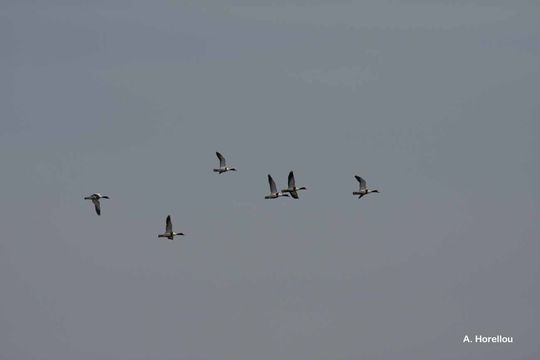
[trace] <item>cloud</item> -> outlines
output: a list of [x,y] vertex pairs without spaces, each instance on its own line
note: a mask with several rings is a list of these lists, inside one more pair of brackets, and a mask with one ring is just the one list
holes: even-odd
[[253,214],[256,212],[257,208],[257,207],[254,203],[246,201],[233,201],[233,206],[236,208],[241,209],[245,209],[252,213]]
[[503,21],[515,13],[511,11],[497,6],[482,6],[468,3],[456,4],[430,3],[411,3],[407,4],[395,2],[368,1],[364,3],[338,4],[331,2],[321,4],[302,6],[289,4],[280,6],[240,6],[231,8],[230,12],[234,15],[252,18],[257,20],[293,24],[329,26],[344,26],[358,28],[409,29],[416,28],[450,29],[464,26],[490,24]]
[[363,69],[358,67],[338,67],[340,68],[326,69],[310,69],[297,73],[291,75],[302,80],[310,83],[315,82],[326,84],[330,86],[343,87],[354,89],[368,82],[377,78],[377,74],[366,68]]

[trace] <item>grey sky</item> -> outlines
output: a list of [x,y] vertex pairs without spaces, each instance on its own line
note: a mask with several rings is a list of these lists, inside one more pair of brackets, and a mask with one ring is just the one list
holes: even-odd
[[[448,359],[537,359],[540,352],[539,182],[540,4],[532,1],[212,1],[2,1],[0,7],[0,160],[2,167],[0,217],[0,360],[103,360]],[[299,200],[265,200],[268,172],[281,188],[294,168],[298,184],[309,187]],[[464,334],[513,335],[513,345],[461,344]],[[359,174],[382,192],[359,200],[351,196],[357,185],[352,175]],[[170,213],[176,230],[188,235],[174,242],[156,239]],[[240,171],[219,176],[212,173],[217,149]],[[84,196],[98,191],[111,196],[98,218]]]

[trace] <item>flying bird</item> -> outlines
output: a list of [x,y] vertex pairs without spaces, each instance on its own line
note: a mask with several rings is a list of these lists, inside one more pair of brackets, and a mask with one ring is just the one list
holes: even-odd
[[287,189],[283,189],[282,192],[288,192],[294,199],[298,199],[299,198],[298,193],[297,191],[301,190],[305,190],[308,188],[304,187],[296,187],[295,182],[293,171],[290,171],[290,172],[288,176],[288,187]]
[[165,233],[161,234],[158,235],[158,238],[165,237],[163,238],[168,238],[169,240],[173,240],[174,238],[174,236],[179,236],[177,235],[184,236],[184,233],[177,233],[172,231],[172,224],[171,217],[169,214],[166,219]]
[[278,192],[277,189],[276,185],[271,175],[269,173],[268,176],[268,180],[270,188],[270,194],[266,196],[265,195],[265,199],[275,199],[279,197],[288,197],[289,195],[282,192]]
[[370,193],[379,193],[379,191],[375,189],[376,190],[368,190],[366,181],[361,177],[357,175],[354,176],[359,183],[359,191],[357,191],[353,192],[353,195],[358,195],[359,199],[366,195]]
[[101,210],[100,199],[109,199],[109,197],[105,195],[103,195],[99,193],[95,193],[91,195],[84,198],[86,200],[90,200],[93,202],[95,209],[96,212],[98,216],[101,214]]
[[216,156],[218,157],[219,161],[219,168],[217,168],[213,169],[213,171],[218,173],[221,174],[225,172],[232,171],[236,171],[236,169],[232,167],[227,167],[226,165],[226,161],[222,154],[218,152],[216,152]]

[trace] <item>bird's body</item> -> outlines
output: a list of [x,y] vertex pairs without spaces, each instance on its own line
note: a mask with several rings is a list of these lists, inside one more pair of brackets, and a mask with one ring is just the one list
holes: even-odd
[[184,233],[179,233],[172,231],[172,223],[170,215],[168,215],[166,219],[166,226],[165,233],[161,234],[158,235],[158,238],[166,238],[170,240],[174,240],[174,236],[179,236],[177,235],[184,236]]
[[289,195],[282,192],[278,192],[277,189],[276,185],[273,179],[269,173],[268,176],[268,180],[270,188],[270,194],[266,196],[265,195],[265,199],[275,199],[281,197],[288,197]]
[[367,188],[367,184],[365,180],[361,177],[357,175],[355,175],[355,179],[359,182],[359,191],[352,192],[354,196],[358,195],[359,199],[366,195],[370,193],[379,193],[379,191],[375,189],[376,190],[370,190]]
[[222,154],[221,154],[218,152],[216,152],[216,156],[218,157],[220,163],[219,168],[214,168],[213,171],[218,173],[219,174],[230,171],[236,171],[236,168],[226,166],[226,161]]
[[98,216],[101,214],[101,210],[100,199],[109,199],[109,197],[105,195],[103,195],[99,193],[95,193],[91,195],[84,198],[86,200],[90,200],[93,202],[95,209],[96,212]]
[[288,188],[282,190],[283,193],[287,192],[290,194],[292,198],[297,199],[299,198],[298,193],[299,190],[305,190],[308,188],[304,187],[296,187],[295,182],[293,171],[290,171],[289,175],[288,176]]

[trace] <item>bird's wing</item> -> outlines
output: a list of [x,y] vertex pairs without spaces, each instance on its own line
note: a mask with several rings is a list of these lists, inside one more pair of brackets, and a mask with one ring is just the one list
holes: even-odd
[[294,176],[293,171],[290,171],[290,172],[288,176],[288,185],[289,189],[295,188],[295,180]]
[[216,152],[216,156],[218,157],[220,163],[220,167],[224,167],[226,166],[226,162],[224,157],[218,152]]
[[356,180],[359,182],[360,189],[361,191],[366,190],[367,187],[366,182],[363,178],[357,175],[355,175]]
[[92,201],[95,207],[95,212],[96,210],[97,215],[100,215],[101,212],[100,207],[100,203],[99,199],[96,198],[92,198]]
[[172,233],[172,223],[170,215],[168,215],[166,219],[166,231],[164,232],[168,233]]
[[277,190],[276,185],[273,179],[269,173],[268,175],[268,181],[270,186],[270,190],[272,194],[277,193]]
[[291,196],[295,199],[298,199],[299,197],[297,191],[292,191],[290,192]]

